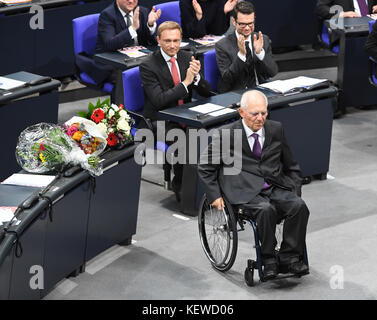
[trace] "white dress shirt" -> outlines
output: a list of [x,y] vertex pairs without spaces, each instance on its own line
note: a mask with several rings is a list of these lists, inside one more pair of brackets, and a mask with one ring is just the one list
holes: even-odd
[[243,119],[242,118],[242,122],[247,138],[251,151],[253,151],[253,148],[255,141],[254,137],[251,135],[255,133],[258,134],[258,139],[261,146],[261,150],[263,150],[263,147],[265,139],[264,127],[263,127],[259,130],[257,132],[253,132],[245,123]]
[[[173,57],[171,57],[162,50],[162,48],[160,48],[161,53],[169,68],[171,74],[171,72],[172,64],[170,60]],[[174,58],[176,59],[175,62],[176,67],[177,67],[179,78],[181,82],[184,86],[187,92],[188,92],[188,90],[185,84],[186,83],[183,83],[181,78],[180,71],[177,59],[177,55],[175,55]],[[195,79],[194,84],[195,85],[197,85],[200,80],[200,74],[198,74]]]
[[[138,43],[137,38],[137,33],[134,29],[132,25],[133,17],[133,11],[130,11],[129,14],[131,20],[131,24],[128,28],[130,34],[136,45]],[[147,22],[147,26],[150,31],[151,36],[155,31],[157,27],[156,21],[152,27],[150,27]],[[126,25],[127,27],[127,13],[125,12],[118,6],[118,8],[124,19]]]
[[[259,54],[255,53],[259,60],[263,60],[265,56],[265,52],[263,47],[261,51]],[[249,46],[252,56],[254,53],[252,47],[251,38],[251,34],[249,37],[245,39],[245,41],[249,41]],[[239,50],[238,55],[238,57],[244,62],[246,62],[246,55],[241,54]],[[237,39],[239,39],[239,35],[236,29],[235,32]]]

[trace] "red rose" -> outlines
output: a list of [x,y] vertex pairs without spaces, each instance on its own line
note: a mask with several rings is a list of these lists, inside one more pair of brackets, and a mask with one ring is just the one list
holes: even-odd
[[42,151],[45,151],[46,150],[43,143],[41,143],[39,149],[40,153]]
[[104,120],[105,114],[103,110],[99,108],[97,108],[93,113],[91,117],[91,118],[94,122],[98,124],[103,118]]
[[124,109],[124,108],[123,104],[120,104],[119,107],[119,109]]
[[116,137],[114,133],[109,133],[108,135],[107,142],[109,146],[113,146],[117,144],[118,142]]

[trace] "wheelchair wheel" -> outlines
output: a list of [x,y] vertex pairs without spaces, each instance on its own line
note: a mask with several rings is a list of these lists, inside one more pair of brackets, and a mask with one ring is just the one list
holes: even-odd
[[238,241],[236,220],[232,208],[226,203],[225,208],[221,211],[218,210],[210,205],[205,195],[201,203],[198,218],[199,233],[203,249],[207,257],[215,269],[223,272],[229,270],[232,266],[236,258]]

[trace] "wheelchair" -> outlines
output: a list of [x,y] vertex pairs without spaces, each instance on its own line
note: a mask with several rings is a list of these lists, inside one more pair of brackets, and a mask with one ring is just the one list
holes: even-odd
[[[253,229],[256,253],[256,260],[248,259],[246,268],[244,272],[244,277],[245,281],[248,286],[254,286],[254,270],[258,270],[259,280],[264,283],[268,280],[264,278],[261,254],[261,249],[256,224],[250,217],[246,216],[242,205],[238,206],[231,205],[227,199],[223,197],[225,206],[223,210],[219,211],[209,203],[205,194],[204,195],[199,206],[198,221],[199,233],[202,247],[207,257],[214,268],[219,271],[224,272],[228,271],[233,265],[236,258],[238,246],[238,231],[245,231],[245,224],[249,223]],[[275,235],[277,240],[276,253],[279,251],[282,235],[283,222],[280,222],[277,226]],[[299,278],[305,274],[297,275],[289,273],[285,273],[278,276],[272,280],[294,277]],[[305,244],[302,259],[307,266],[309,266],[306,248]]]

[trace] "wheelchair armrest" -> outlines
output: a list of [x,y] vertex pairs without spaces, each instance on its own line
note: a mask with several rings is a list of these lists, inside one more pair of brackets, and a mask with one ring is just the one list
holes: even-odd
[[141,114],[133,111],[131,111],[127,109],[127,112],[132,115],[141,119],[144,121],[148,128],[149,129],[153,131],[153,128],[151,120],[147,118]]

